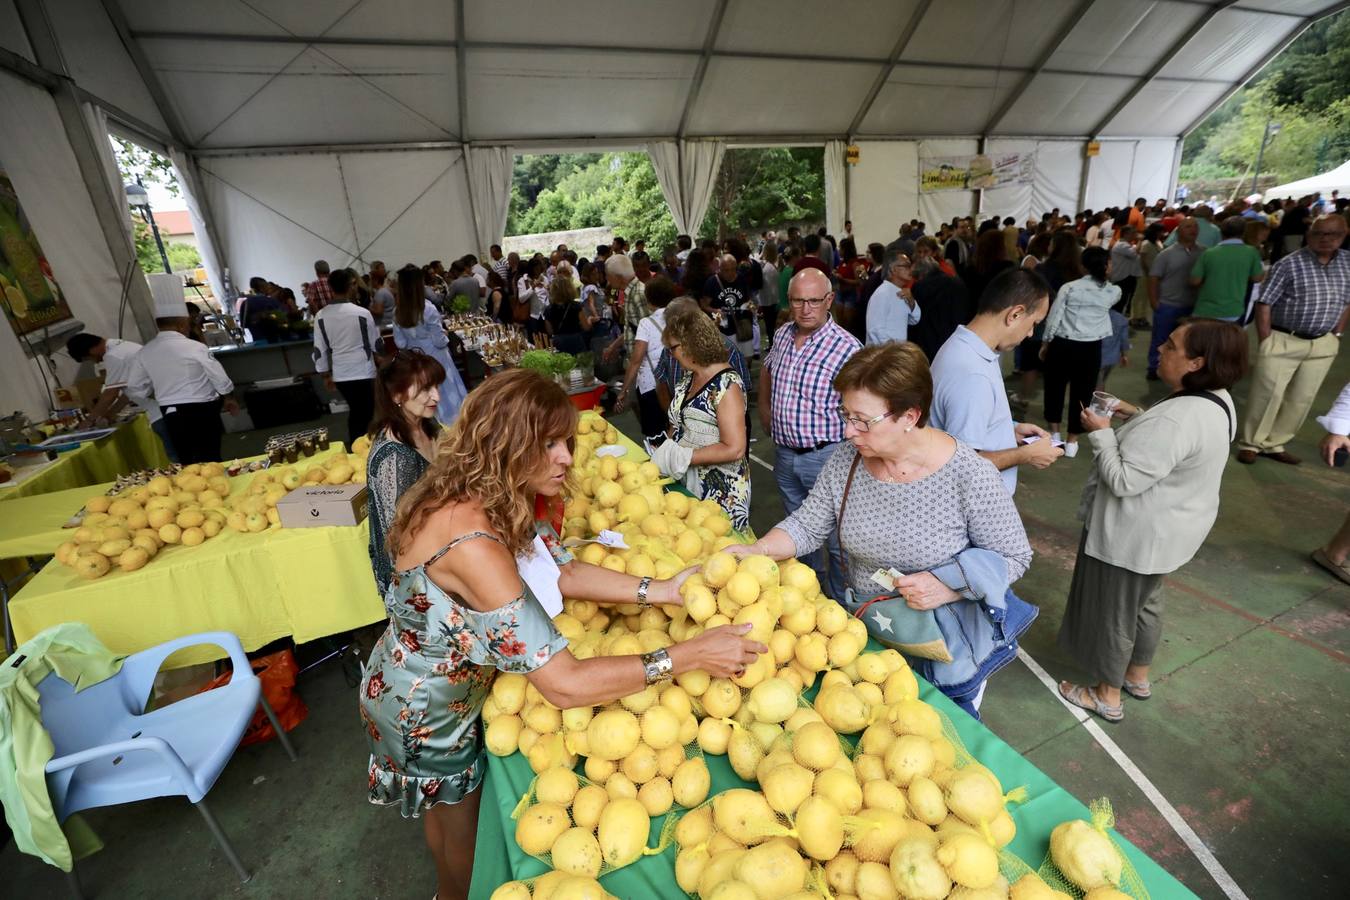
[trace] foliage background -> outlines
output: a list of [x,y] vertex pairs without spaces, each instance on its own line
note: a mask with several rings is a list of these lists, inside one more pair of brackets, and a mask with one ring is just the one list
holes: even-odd
[[[676,232],[648,155],[638,152],[517,156],[506,233],[516,235],[604,226],[631,240],[646,239],[649,249],[658,251],[675,240]],[[725,153],[708,212],[696,236],[723,237],[741,228],[778,228],[788,223],[815,222],[824,218],[823,148],[731,148]]]
[[1235,179],[1240,194],[1249,193],[1253,169],[1267,122],[1280,122],[1282,129],[1268,144],[1263,157],[1261,183],[1264,187],[1303,178],[1334,168],[1350,158],[1350,14],[1341,13],[1313,25],[1249,83],[1191,133],[1184,143],[1180,180],[1189,184]]
[[[124,184],[139,180],[143,185],[150,184],[160,185],[177,197],[180,191],[170,160],[134,143],[118,137],[111,137],[115,156]],[[140,216],[127,210],[133,225],[134,243],[140,268],[147,274],[163,272],[163,263],[149,226]],[[194,246],[181,242],[164,242],[171,269],[176,272],[197,268],[201,263],[200,255]]]

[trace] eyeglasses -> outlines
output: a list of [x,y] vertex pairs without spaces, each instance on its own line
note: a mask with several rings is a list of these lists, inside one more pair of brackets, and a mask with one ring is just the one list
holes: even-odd
[[823,297],[821,298],[789,298],[789,304],[794,307],[799,307],[819,308],[826,303],[828,298]]
[[891,413],[883,413],[869,419],[864,419],[850,415],[845,408],[839,407],[836,411],[846,426],[851,426],[857,431],[861,433],[866,433],[870,431],[871,426],[878,423],[892,415]]

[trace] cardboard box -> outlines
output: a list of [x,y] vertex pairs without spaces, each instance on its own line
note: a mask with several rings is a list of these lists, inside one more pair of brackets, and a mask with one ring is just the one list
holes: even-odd
[[344,485],[308,485],[294,490],[276,504],[281,527],[288,528],[335,526],[355,526],[366,518],[368,509],[368,494],[366,484],[348,484]]

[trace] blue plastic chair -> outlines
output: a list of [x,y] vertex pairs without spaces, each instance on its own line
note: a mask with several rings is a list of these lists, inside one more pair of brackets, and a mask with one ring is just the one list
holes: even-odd
[[[126,658],[118,675],[76,693],[72,686],[53,673],[38,684],[43,723],[54,744],[54,755],[46,767],[48,789],[54,811],[60,821],[79,811],[164,796],[184,795],[198,809],[228,860],[245,883],[250,877],[204,800],[240,742],[260,703],[291,761],[297,760],[294,749],[261,691],[261,686],[238,638],[229,632],[207,632],[170,641]],[[144,711],[161,663],[176,650],[211,643],[227,651],[234,668],[230,683],[149,712]],[[72,871],[71,886],[80,895],[78,880]]]

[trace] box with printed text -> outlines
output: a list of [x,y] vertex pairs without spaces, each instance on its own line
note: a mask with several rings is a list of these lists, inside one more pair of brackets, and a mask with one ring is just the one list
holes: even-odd
[[288,494],[276,504],[281,526],[287,528],[357,525],[366,518],[368,505],[368,492],[365,484],[347,484],[343,485],[310,485],[301,487]]

